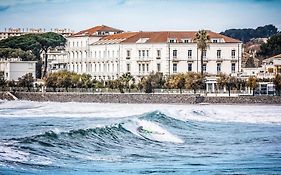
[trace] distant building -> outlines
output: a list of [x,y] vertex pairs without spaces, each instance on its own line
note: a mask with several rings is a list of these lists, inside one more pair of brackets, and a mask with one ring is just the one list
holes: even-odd
[[256,76],[257,78],[264,79],[269,79],[274,78],[277,74],[281,74],[281,54],[274,56],[266,59],[262,61],[262,66],[257,68],[243,68],[242,71],[242,77]]
[[262,64],[263,63],[262,67],[264,68],[264,72],[267,73],[268,73],[274,76],[277,74],[281,74],[281,54],[274,56],[264,60],[263,60]]
[[31,73],[35,79],[35,77],[36,61],[22,61],[18,58],[12,58],[8,59],[0,59],[0,72],[1,70],[4,74],[4,78],[7,80],[13,80],[17,81],[18,79],[19,78],[26,74]]
[[67,70],[67,63],[68,57],[67,53],[64,49],[60,49],[56,48],[56,49],[49,50],[47,54],[48,58],[48,65],[47,72],[54,72],[63,70]]
[[21,28],[8,28],[7,30],[6,28],[4,32],[0,32],[0,40],[15,36],[19,36],[32,33],[41,33],[52,32],[60,34],[65,37],[69,36],[74,33],[74,31],[69,29],[60,29],[56,28],[49,30],[47,30],[43,28],[25,28],[27,29]]

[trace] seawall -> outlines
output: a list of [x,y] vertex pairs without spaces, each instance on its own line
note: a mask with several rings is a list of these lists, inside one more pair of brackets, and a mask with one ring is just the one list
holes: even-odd
[[[54,93],[50,92],[46,93],[32,92],[17,92],[12,94],[20,100],[39,101],[45,101],[68,102],[83,102],[106,103],[164,103],[191,104],[204,103],[223,104],[281,104],[281,96],[249,96],[227,97],[209,97],[199,96],[188,94],[100,94],[78,93]],[[0,92],[0,99],[13,100],[6,92]]]

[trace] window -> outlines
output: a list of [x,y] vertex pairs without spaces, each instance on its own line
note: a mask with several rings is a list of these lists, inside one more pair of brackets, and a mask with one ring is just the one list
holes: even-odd
[[149,64],[147,64],[147,72],[149,72]]
[[177,73],[177,64],[173,64],[173,73]]
[[203,50],[203,58],[206,58],[206,55],[207,51],[205,50]]
[[161,55],[161,50],[157,50],[157,59],[160,59]]
[[127,52],[126,56],[127,54],[126,59],[130,59],[130,53],[131,55],[130,50],[127,50]]
[[192,70],[192,63],[188,63],[188,71],[191,72]]
[[141,72],[141,64],[139,64],[139,72]]
[[189,41],[190,40],[186,39],[185,38],[184,43],[189,43]]
[[233,50],[231,52],[231,58],[235,58],[236,52],[237,51]]
[[188,50],[188,58],[192,58],[192,50]]
[[112,54],[113,59],[115,57],[115,53],[113,49]]
[[139,58],[141,58],[141,50],[139,50]]
[[173,50],[173,58],[177,58],[177,50]]
[[203,71],[206,72],[207,66],[206,64],[203,64]]
[[105,73],[107,69],[106,68],[106,63],[103,63],[103,70]]
[[175,40],[174,39],[170,39],[169,42],[171,43],[175,43]]
[[220,73],[221,71],[221,63],[217,63],[217,73]]
[[130,64],[128,62],[127,67],[127,72],[130,72]]
[[221,58],[221,50],[217,50],[217,58]]
[[213,42],[214,43],[218,43],[218,40],[214,39]]
[[145,64],[142,64],[142,71],[145,72]]
[[160,72],[161,70],[161,64],[159,63],[157,63],[157,71]]
[[236,68],[236,64],[234,63],[232,63],[231,66],[231,72],[234,73]]
[[142,50],[142,55],[144,59],[145,56],[145,50]]
[[147,56],[148,58],[149,56],[149,50],[146,50]]

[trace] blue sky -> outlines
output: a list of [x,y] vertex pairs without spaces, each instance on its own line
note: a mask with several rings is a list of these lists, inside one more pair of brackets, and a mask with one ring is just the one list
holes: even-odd
[[128,31],[136,31],[141,30],[145,31],[166,30],[188,30],[209,29],[218,32],[231,28],[255,28],[267,24],[274,24],[281,30],[281,0],[187,0],[0,0],[0,28],[3,32],[4,28],[15,27],[25,28],[30,27],[51,29],[52,28],[69,28],[77,31],[97,25],[103,24]]

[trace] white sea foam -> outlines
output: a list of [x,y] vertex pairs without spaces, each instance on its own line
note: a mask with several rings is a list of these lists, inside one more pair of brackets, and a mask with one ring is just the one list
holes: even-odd
[[52,163],[50,159],[46,157],[33,155],[31,157],[31,154],[27,152],[22,151],[15,148],[10,148],[12,147],[7,146],[7,144],[3,144],[1,145],[0,146],[0,160],[5,160],[15,162],[23,162],[21,163],[27,162],[31,162],[34,164],[44,165],[48,165]]
[[281,124],[281,107],[276,105],[183,105],[161,104],[120,104],[86,103],[70,102],[66,103],[52,102],[42,102],[20,101],[3,101],[0,104],[0,117],[90,117],[113,118],[119,118],[139,115],[154,111],[159,111],[171,117],[185,121],[189,120],[213,122],[233,122],[256,123],[266,123]]
[[140,137],[142,137],[146,139],[162,142],[182,143],[185,142],[179,138],[175,135],[171,134],[170,132],[165,129],[161,127],[157,124],[153,122],[144,120],[133,120],[123,124],[123,126],[124,128],[134,134]]

